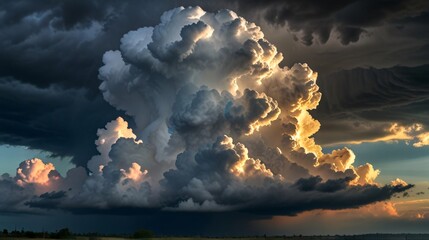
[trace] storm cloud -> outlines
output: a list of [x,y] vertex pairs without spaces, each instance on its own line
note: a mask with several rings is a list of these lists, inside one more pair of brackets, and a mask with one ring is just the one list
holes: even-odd
[[[25,146],[50,152],[55,156],[71,156],[76,165],[85,166],[87,162],[96,152],[95,146],[91,144],[97,129],[116,117],[116,111],[103,101],[99,95],[97,74],[101,65],[100,58],[106,51],[117,48],[118,41],[125,34],[140,27],[157,25],[160,16],[164,11],[182,5],[186,6],[202,4],[206,10],[213,11],[223,8],[233,9],[247,18],[260,23],[270,22],[279,34],[288,35],[290,30],[303,44],[310,44],[318,41],[322,43],[339,34],[339,41],[345,43],[362,39],[362,34],[368,34],[368,39],[377,37],[372,35],[380,33],[384,39],[390,39],[383,46],[394,46],[395,51],[383,51],[383,59],[371,64],[415,64],[427,63],[427,35],[424,34],[427,21],[427,6],[426,2],[408,1],[353,1],[345,3],[341,1],[332,1],[328,4],[306,1],[220,1],[212,2],[190,1],[130,1],[126,2],[108,1],[46,1],[35,3],[23,0],[17,1],[2,1],[0,15],[0,77],[3,90],[0,104],[7,112],[3,112],[0,121],[4,123],[0,136],[0,143],[4,144]],[[363,65],[362,59],[377,59],[372,52],[380,50],[380,46],[369,46],[366,56],[361,56],[362,48],[358,47],[350,52],[337,54],[335,49],[322,53],[317,49],[301,54],[309,48],[297,44],[292,47],[299,50],[299,57],[289,54],[285,61],[293,63],[296,59],[310,61],[316,69],[351,67]],[[43,92],[49,97],[61,90],[55,100],[42,101],[41,97],[36,103],[44,107],[29,108],[28,97],[37,98],[34,91]],[[56,103],[54,112],[62,112],[66,119],[53,123],[52,102]],[[278,46],[282,52],[288,53],[288,47]],[[183,48],[193,42],[183,42],[179,44]],[[98,109],[98,114],[94,115],[91,109]],[[411,39],[415,42],[409,45],[406,39]],[[172,57],[174,53],[169,53],[164,58]],[[367,9],[371,9],[371,15],[361,13],[367,13]],[[64,148],[64,141],[71,147]],[[27,118],[36,115],[45,117]],[[75,106],[89,106],[82,109]],[[371,29],[381,27],[376,32]],[[301,55],[306,55],[306,59],[302,59]],[[18,96],[12,100],[9,96]],[[80,123],[79,127],[75,127],[75,123]],[[322,93],[326,89],[322,86]],[[267,39],[274,38],[268,35]]]
[[1,208],[36,210],[49,208],[76,211],[80,209],[106,210],[123,209],[139,209],[143,211],[189,211],[200,212],[239,211],[277,215],[294,215],[306,210],[355,208],[368,204],[389,199],[396,193],[404,192],[414,186],[401,180],[382,186],[375,180],[381,172],[368,163],[354,167],[355,156],[351,150],[346,148],[325,155],[313,136],[320,129],[320,123],[310,115],[310,111],[316,109],[321,99],[316,73],[306,64],[295,64],[289,68],[280,66],[283,56],[265,37],[260,27],[229,10],[207,12],[199,7],[178,7],[163,13],[158,24],[137,29],[124,34],[120,41],[119,50],[106,51],[102,58],[103,65],[99,68],[100,90],[105,101],[128,116],[136,124],[130,124],[122,117],[116,118],[97,131],[96,152],[86,165],[88,172],[82,167],[73,168],[63,177],[56,171],[54,166],[39,159],[26,160],[20,164],[15,177],[4,175],[2,181],[18,197],[11,203],[0,197]]
[[321,143],[331,145],[342,143],[352,143],[401,140],[408,141],[416,147],[423,147],[427,142],[426,137],[429,124],[427,114],[429,95],[427,78],[429,69],[428,65],[414,67],[397,67],[381,69],[369,68],[364,68],[340,71],[320,78],[319,84],[324,94],[319,107],[313,112],[322,123],[321,131],[316,136]]
[[307,45],[311,45],[317,41],[322,44],[326,43],[332,35],[338,38],[341,43],[345,45],[358,41],[363,34],[370,34],[372,28],[388,23],[396,23],[424,13],[429,7],[428,3],[414,0],[412,1],[401,0],[389,1],[379,1],[363,0],[347,1],[335,0],[324,2],[316,2],[307,0],[303,1],[285,1],[277,0],[261,1],[257,0],[249,1],[239,1],[235,1],[238,5],[238,9],[244,12],[252,12],[257,10],[262,17],[268,22],[275,25],[286,25],[296,36],[303,43]]
[[0,78],[0,106],[2,110],[0,113],[0,143],[5,144],[26,146],[33,149],[41,149],[49,152],[56,156],[73,156],[72,162],[79,166],[85,166],[90,157],[97,152],[93,143],[96,130],[108,120],[115,117],[117,112],[100,97],[88,98],[88,90],[84,89],[65,89],[57,85],[54,85],[48,88],[40,88],[31,84],[23,83],[12,78]]

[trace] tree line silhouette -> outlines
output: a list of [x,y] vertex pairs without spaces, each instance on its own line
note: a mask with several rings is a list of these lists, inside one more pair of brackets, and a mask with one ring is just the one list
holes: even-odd
[[23,229],[21,231],[17,230],[9,231],[8,229],[4,229],[0,233],[0,238],[30,238],[63,239],[70,239],[81,236],[90,237],[91,240],[96,239],[99,237],[112,237],[135,238],[139,239],[146,238],[151,238],[155,236],[153,232],[149,230],[145,229],[140,229],[135,232],[131,235],[124,235],[100,234],[95,232],[93,233],[87,233],[83,234],[79,233],[73,233],[67,228],[63,228],[59,230],[54,232],[41,231],[43,232],[27,231]]
[[3,229],[3,230],[0,235],[3,238],[9,237],[16,238],[45,238],[60,239],[64,239],[71,238],[72,234],[68,228],[64,228],[55,232],[51,232],[41,231],[43,232],[26,231],[23,229],[20,231],[17,230],[9,231],[7,229]]

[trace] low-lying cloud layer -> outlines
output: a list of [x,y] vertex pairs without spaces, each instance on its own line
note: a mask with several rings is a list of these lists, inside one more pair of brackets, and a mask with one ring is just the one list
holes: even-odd
[[303,211],[315,209],[336,209],[353,208],[388,199],[395,194],[410,189],[412,185],[399,180],[389,185],[382,186],[375,181],[380,172],[369,163],[354,167],[355,156],[350,149],[344,148],[325,155],[312,136],[319,130],[321,124],[308,113],[318,106],[321,96],[316,82],[317,74],[306,64],[296,64],[289,68],[278,66],[283,58],[274,45],[267,41],[259,27],[228,10],[211,13],[197,7],[180,8],[164,12],[158,25],[130,31],[122,37],[119,50],[105,52],[102,66],[99,70],[100,89],[106,101],[132,118],[135,124],[132,129],[121,116],[109,123],[97,132],[98,138],[95,142],[98,153],[88,161],[87,168],[79,167],[69,170],[66,176],[61,176],[52,164],[34,158],[21,163],[15,176],[3,175],[0,180],[0,190],[11,193],[0,197],[0,207],[5,211],[38,211],[45,208],[55,208],[77,211],[82,208],[103,210],[123,208],[170,211],[243,211],[279,215],[294,215]]

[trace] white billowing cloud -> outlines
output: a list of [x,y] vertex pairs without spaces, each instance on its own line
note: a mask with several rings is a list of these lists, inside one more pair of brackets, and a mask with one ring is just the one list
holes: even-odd
[[188,91],[182,91],[178,93],[178,97],[172,111],[171,116],[168,121],[169,130],[173,132],[172,138],[181,140],[186,148],[197,148],[205,144],[210,144],[225,133],[235,137],[239,137],[245,135],[250,135],[256,131],[261,127],[269,125],[278,118],[280,111],[276,101],[265,95],[253,90],[245,89],[242,95],[234,97],[228,92],[224,91],[220,93],[216,90],[210,90],[202,88],[195,93],[187,94]]
[[152,191],[151,186],[157,186],[162,173],[168,167],[162,163],[156,162],[152,149],[140,140],[136,142],[136,136],[130,128],[128,128],[128,123],[123,119],[119,117],[117,119],[107,123],[104,129],[99,129],[97,133],[99,137],[96,143],[100,155],[94,156],[88,163],[88,169],[97,167],[95,172],[86,178],[82,185],[81,190],[69,198],[64,204],[68,206],[76,207],[72,201],[82,201],[84,206],[104,208],[124,206],[124,205],[138,207],[149,206],[152,204],[149,200]]
[[53,166],[38,163],[41,170],[37,174],[21,171],[20,181],[48,183],[55,177],[59,179],[57,186],[46,192],[63,191],[68,187],[67,192],[45,194],[29,202],[29,206],[41,206],[44,201],[58,199],[56,207],[68,209],[89,208],[106,209],[124,207],[149,208],[177,211],[217,211],[240,210],[292,215],[306,210],[323,209],[353,208],[390,198],[394,193],[404,191],[413,185],[394,184],[383,186],[377,185],[376,178],[380,172],[370,164],[354,167],[355,154],[347,148],[336,150],[329,154],[323,154],[322,147],[315,142],[313,135],[320,129],[320,123],[312,117],[309,111],[316,108],[322,96],[316,83],[317,75],[307,64],[295,64],[291,68],[278,66],[284,57],[265,37],[260,28],[229,10],[209,13],[198,7],[180,8],[164,12],[160,24],[131,31],[122,37],[119,50],[106,52],[103,57],[103,66],[99,69],[100,89],[105,100],[131,117],[136,124],[135,130],[128,127],[128,123],[120,117],[98,130],[96,144],[99,153],[88,161],[89,174],[85,174],[83,168],[70,170],[65,179],[52,173]]
[[97,149],[100,154],[93,157],[88,163],[88,169],[94,173],[97,173],[101,171],[102,167],[106,165],[107,163],[111,161],[109,154],[111,150],[113,144],[115,144],[118,139],[123,138],[130,138],[136,140],[136,136],[133,132],[132,129],[128,128],[128,124],[123,118],[119,117],[117,119],[106,124],[105,129],[99,129],[97,132],[98,139],[95,142]]
[[[277,102],[270,97],[263,93],[259,93],[253,90],[245,89],[243,95],[234,102],[229,102],[225,109],[225,114],[226,119],[230,121],[233,129],[239,132],[243,132],[247,135],[253,134],[254,132],[259,130],[259,128],[265,126],[269,126],[271,122],[277,120],[281,112]],[[242,129],[244,125],[246,128]]]
[[[137,207],[150,206],[148,199],[151,195],[151,190],[149,184],[145,180],[148,171],[141,168],[140,164],[132,163],[127,169],[121,168],[119,169],[109,164],[103,168],[100,174],[89,176],[82,186],[82,191],[73,196],[62,204],[68,207],[84,207],[107,208],[121,207],[122,206]],[[80,204],[76,204],[77,201]]]
[[231,11],[223,10],[216,14],[208,13],[196,6],[195,8],[177,8],[164,13],[161,19],[161,23],[153,28],[145,28],[125,34],[121,41],[121,51],[111,51],[106,53],[103,58],[104,66],[100,68],[100,77],[103,81],[100,88],[106,100],[111,104],[119,109],[125,110],[127,114],[134,116],[144,141],[150,138],[157,143],[157,156],[165,157],[162,153],[167,146],[169,138],[167,129],[163,123],[169,118],[171,108],[175,101],[178,90],[187,85],[195,85],[198,89],[202,84],[220,91],[229,90],[233,96],[239,90],[250,88],[272,73],[282,58],[274,46],[263,38],[263,34],[259,27],[244,20]]

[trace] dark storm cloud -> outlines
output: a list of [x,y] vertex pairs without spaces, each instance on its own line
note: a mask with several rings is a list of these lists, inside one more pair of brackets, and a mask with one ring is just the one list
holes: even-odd
[[[207,14],[200,8],[177,8],[163,14],[162,23],[153,28],[144,28],[129,32],[121,39],[120,51],[107,51],[103,58],[104,66],[100,68],[99,77],[104,81],[100,88],[106,101],[133,116],[142,129],[152,131],[154,137],[138,141],[141,131],[134,132],[122,118],[118,118],[97,131],[98,138],[95,142],[99,155],[94,154],[87,167],[93,172],[88,176],[83,168],[72,168],[64,179],[53,169],[53,165],[39,160],[21,162],[14,184],[9,176],[2,177],[3,185],[15,184],[11,190],[17,199],[9,204],[9,197],[0,197],[6,207],[17,208],[64,210],[82,214],[160,214],[164,211],[235,211],[267,215],[295,215],[301,212],[316,209],[348,209],[390,199],[395,194],[411,188],[412,184],[380,186],[373,182],[378,173],[370,164],[353,167],[354,155],[350,154],[338,157],[333,153],[318,163],[315,154],[305,152],[305,147],[318,147],[308,137],[318,130],[318,123],[313,120],[307,111],[316,107],[321,97],[315,82],[316,76],[306,64],[296,64],[292,69],[279,67],[280,56],[275,47],[262,37],[263,33],[259,28],[229,11]],[[73,154],[75,163],[84,166],[91,152],[96,128],[100,128],[108,118],[117,113],[101,101],[91,84],[46,81],[35,82],[23,75],[11,73],[12,77],[4,77],[1,85],[4,110],[0,115],[5,123],[0,130],[5,143],[41,148],[62,156]],[[71,45],[60,43],[56,51],[73,46],[75,39],[79,39],[77,46],[86,46],[75,53],[95,57],[101,47],[91,52],[97,43],[103,46],[102,36],[121,24],[116,22],[120,12],[90,16],[95,7],[90,4],[76,7],[84,10],[82,14],[74,13],[77,9],[71,8],[72,16],[51,17],[48,37],[59,33],[71,39]],[[290,141],[283,145],[272,144],[261,152],[271,154],[260,159],[253,158],[244,144],[227,136],[242,137],[276,120],[284,109],[284,125],[289,124],[289,133],[277,128],[275,133]],[[74,66],[66,61],[64,66],[50,65],[54,70],[72,66],[68,71],[86,71],[85,67]],[[228,89],[234,82],[243,95],[236,95],[215,89]],[[243,87],[257,83],[256,78],[266,83],[256,91]],[[30,17],[37,24],[46,20],[43,14]],[[180,92],[192,83],[199,84],[189,93]],[[275,71],[273,79],[265,79],[269,71]],[[168,138],[176,133],[184,141]],[[75,58],[73,54],[69,57],[84,65],[88,63]],[[303,152],[296,153],[292,146],[299,146]],[[246,85],[236,77],[244,75]],[[66,56],[73,51],[67,50],[61,56]],[[213,71],[199,73],[200,69]],[[204,84],[213,84],[211,90]],[[160,126],[159,131],[152,130]]]
[[50,11],[49,16],[49,20],[57,17],[55,26],[58,30],[64,28],[69,29],[79,24],[85,25],[94,20],[105,20],[108,16],[112,1],[105,1],[110,3],[108,4],[100,4],[100,2],[89,0],[91,1],[64,1],[60,2],[47,0],[37,3],[29,1],[4,1],[3,5],[5,12],[3,16],[3,25],[14,24],[21,21],[26,17],[34,13],[41,12]]
[[35,199],[24,203],[26,205],[32,208],[47,209],[51,209],[55,206],[56,206],[65,198],[67,193],[64,191],[55,191],[51,192],[48,192],[44,193],[39,196],[34,198]]
[[[104,126],[105,122],[117,117],[118,113],[104,101],[98,92],[99,81],[97,77],[103,52],[117,45],[121,36],[129,30],[157,21],[164,10],[172,7],[172,3],[162,2],[153,5],[150,1],[119,2],[115,1],[43,1],[39,2],[27,1],[1,1],[0,6],[0,90],[0,105],[2,110],[0,114],[0,144],[20,145],[48,151],[59,156],[72,156],[75,164],[85,166],[90,157],[96,152],[93,144],[97,128]],[[144,11],[150,7],[151,11]]]
[[[426,6],[424,1],[422,7],[414,1],[409,2],[404,6],[405,1],[355,1],[349,2],[333,1],[328,4],[315,1],[219,1],[215,3],[196,1],[129,1],[125,2],[113,1],[41,1],[23,1],[1,1],[0,7],[0,77],[34,85],[42,89],[54,85],[66,89],[85,89],[91,97],[89,101],[104,105],[99,98],[94,96],[98,94],[98,69],[101,65],[100,57],[105,51],[116,47],[122,35],[130,30],[157,23],[161,14],[166,10],[181,5],[192,5],[199,4],[207,10],[217,10],[225,7],[237,10],[245,16],[260,15],[268,22],[278,25],[287,25],[293,31],[303,31],[302,41],[307,44],[313,42],[315,36],[322,42],[326,42],[334,30],[340,32],[341,42],[346,43],[357,40],[362,32],[368,27],[375,26],[392,21],[401,29],[395,31],[405,31],[412,36],[420,36],[427,20],[427,14],[419,15]],[[44,128],[35,130],[29,125],[18,128],[11,116],[3,119],[8,127],[2,134],[0,143],[28,146],[49,151],[62,156],[71,155],[75,157],[74,162],[82,165],[94,150],[87,154],[83,142],[88,143],[93,141],[93,130],[102,125],[102,118],[85,130],[77,131],[67,119],[63,121],[67,127],[59,131],[57,122],[48,121],[53,118],[38,119]],[[30,102],[22,102],[14,108],[12,101],[0,103],[14,109],[14,115],[24,116]],[[412,60],[419,59],[426,60],[429,47],[423,46],[413,52]],[[44,107],[30,107],[40,115],[50,115],[49,103]],[[65,150],[59,145],[65,137],[73,147]],[[86,113],[84,109],[73,112],[77,118],[83,119]],[[51,132],[62,132],[51,140],[43,141]],[[75,101],[64,97],[72,97],[73,94],[64,94],[63,99],[70,102]],[[77,139],[78,134],[82,134],[80,140]],[[104,122],[110,120],[103,118]],[[16,122],[21,124],[24,120]],[[61,105],[54,108],[60,109]]]
[[[85,86],[95,90],[98,85],[97,72],[100,63],[99,58],[105,51],[114,47],[125,32],[146,25],[152,25],[157,21],[162,12],[177,5],[188,5],[201,4],[208,10],[228,7],[242,11],[246,16],[256,12],[262,14],[268,22],[281,25],[287,24],[292,31],[304,31],[303,42],[310,45],[313,41],[313,33],[323,42],[327,41],[333,29],[341,33],[341,41],[345,43],[357,41],[366,27],[377,26],[394,19],[397,26],[407,26],[403,31],[412,31],[416,35],[421,35],[424,31],[413,31],[428,18],[419,15],[428,5],[423,1],[335,1],[326,2],[308,1],[237,1],[233,2],[221,1],[216,4],[197,1],[179,1],[174,3],[169,1],[159,1],[155,3],[148,1],[131,1],[125,2],[92,0],[90,1],[44,1],[36,3],[29,1],[5,1],[1,3],[0,27],[2,34],[0,38],[0,76],[12,76],[22,81],[42,86],[48,86],[53,83],[76,87]],[[408,26],[416,26],[410,30]]]
[[26,189],[19,186],[14,183],[13,178],[6,174],[3,174],[0,178],[0,189],[2,193],[5,196],[9,196],[6,198],[0,198],[0,212],[4,213],[5,212],[12,213],[16,212],[20,212],[20,210],[19,209],[15,209],[15,207],[27,199],[31,196],[31,190]]
[[395,67],[386,69],[362,68],[337,72],[326,76],[322,75],[319,79],[318,84],[323,92],[324,96],[320,104],[319,108],[323,108],[323,112],[331,114],[349,110],[353,111],[377,109],[406,105],[417,102],[428,100],[429,96],[429,83],[427,80],[429,72],[429,65],[415,67]]
[[[382,187],[378,187],[373,185],[366,185],[364,186],[356,186],[338,189],[337,191],[322,193],[316,189],[309,191],[304,191],[304,194],[295,195],[294,197],[286,197],[281,195],[275,194],[268,198],[255,200],[263,201],[265,205],[257,205],[250,211],[262,214],[285,215],[293,216],[301,212],[316,209],[328,209],[335,210],[349,208],[356,208],[371,203],[390,199],[393,194],[405,191],[415,186],[414,185],[400,186],[393,186],[387,185]],[[302,182],[295,185],[297,186],[302,186],[302,183],[307,181],[311,182],[315,179],[308,179],[300,181]],[[325,187],[322,185],[314,184],[317,187]],[[342,181],[337,179],[337,183]],[[333,183],[323,183],[330,185]],[[316,195],[320,197],[315,198]]]
[[[114,48],[122,35],[130,30],[145,26],[152,25],[157,22],[162,12],[178,5],[191,5],[200,4],[208,10],[226,8],[237,9],[249,17],[254,13],[263,15],[265,20],[274,24],[287,25],[293,31],[304,31],[302,39],[304,43],[311,44],[315,35],[323,43],[327,41],[333,29],[341,33],[341,40],[344,44],[358,40],[360,35],[367,27],[378,26],[393,19],[398,26],[407,26],[404,31],[414,31],[415,36],[425,31],[415,32],[417,27],[428,18],[419,15],[428,5],[423,1],[347,1],[332,1],[328,3],[315,1],[232,1],[220,1],[215,4],[196,1],[159,1],[155,3],[148,1],[129,1],[125,2],[92,0],[90,1],[44,1],[36,3],[29,1],[5,1],[1,2],[0,27],[2,34],[0,38],[0,76],[12,76],[21,81],[46,87],[53,83],[60,83],[69,87],[85,86],[93,90],[98,86],[97,73],[100,63],[100,56],[107,50]],[[408,25],[416,27],[408,30]]]
[[176,5],[171,1],[130,1],[126,2],[112,1],[45,1],[37,2],[22,0],[18,1],[1,1],[0,6],[0,69],[1,87],[0,104],[2,108],[0,120],[2,124],[0,131],[0,144],[21,145],[48,151],[59,156],[74,156],[73,162],[83,166],[95,152],[93,145],[96,129],[103,126],[108,121],[117,117],[118,113],[100,98],[99,89],[98,69],[102,64],[100,59],[104,52],[117,46],[122,35],[130,30],[158,22],[161,14]]
[[321,121],[321,131],[316,135],[321,142],[325,144],[375,139],[383,137],[390,133],[385,130],[393,123],[397,123],[403,126],[410,126],[415,123],[421,123],[426,130],[429,125],[428,111],[429,101],[429,83],[428,79],[429,73],[429,64],[417,67],[397,67],[382,69],[369,68],[365,69],[361,68],[349,70],[345,70],[328,75],[321,75],[318,82],[323,96],[319,106],[314,112],[316,118]]
[[95,152],[94,140],[96,136],[96,130],[107,121],[116,117],[118,113],[104,101],[100,97],[88,98],[86,90],[68,90],[53,86],[49,88],[39,88],[29,84],[22,83],[10,78],[1,78],[0,83],[0,144],[5,144],[27,146],[33,149],[42,149],[48,151],[57,156],[73,156],[73,163],[82,166],[86,166],[86,163]]
[[428,10],[429,6],[428,2],[413,0],[414,1],[400,0],[389,1],[357,0],[350,1],[332,0],[328,1],[294,0],[287,1],[277,0],[262,1],[260,0],[242,1],[236,0],[239,11],[250,12],[259,12],[264,19],[270,23],[277,25],[287,25],[292,32],[299,33],[301,42],[307,45],[313,44],[316,37],[319,43],[326,43],[334,31],[339,34],[338,38],[342,44],[346,45],[352,42],[357,42],[362,34],[368,32],[367,28],[377,27],[395,20],[419,15],[423,12]]
[[322,182],[322,178],[318,176],[314,177],[312,177],[305,179],[304,178],[300,179],[296,182],[294,186],[298,188],[301,191],[311,191],[330,192],[334,192],[343,189],[345,189],[349,183],[352,179],[351,178],[337,179],[333,180],[331,179],[325,182]]
[[[170,4],[158,3],[154,5],[147,1],[143,2],[91,1],[44,1],[36,3],[31,1],[3,1],[1,5],[0,26],[1,35],[0,40],[0,76],[12,76],[21,81],[44,87],[54,83],[69,87],[86,87],[95,91],[99,84],[97,77],[98,69],[101,65],[100,56],[107,50],[116,46],[120,38],[125,32],[145,24],[149,24],[158,19],[160,15]],[[150,6],[152,11],[141,12]]]
[[40,195],[40,198],[43,199],[60,199],[64,197],[65,197],[66,193],[65,191],[57,191],[59,192],[52,191],[54,192],[47,192]]
[[[323,183],[320,177],[301,178],[292,185],[285,185],[277,184],[268,180],[263,181],[265,185],[270,185],[268,193],[262,188],[235,189],[236,192],[229,192],[231,187],[226,186],[223,192],[219,189],[219,197],[225,198],[220,203],[225,204],[242,204],[238,209],[222,209],[220,205],[213,206],[215,208],[186,209],[181,201],[190,196],[197,199],[200,193],[196,194],[197,189],[192,190],[184,188],[182,197],[177,199],[166,198],[164,203],[158,207],[117,207],[101,208],[86,207],[76,202],[66,202],[66,192],[62,191],[45,193],[24,203],[31,208],[39,209],[64,210],[75,214],[84,215],[98,214],[109,215],[149,215],[158,216],[167,214],[180,216],[184,210],[191,215],[228,215],[228,212],[251,214],[253,219],[258,215],[264,216],[283,215],[294,216],[301,212],[319,209],[329,209],[333,210],[353,208],[357,208],[371,203],[388,200],[395,194],[402,193],[414,187],[412,184],[395,186],[387,185],[380,187],[375,185],[353,186],[348,185],[350,178],[324,181]],[[183,175],[178,175],[171,171],[165,176],[171,180],[174,176],[178,182],[173,183],[176,191],[187,178]],[[207,176],[206,180],[213,179],[213,175],[220,174],[226,176],[222,169],[223,162],[212,176]],[[224,179],[225,184],[230,180]],[[220,178],[213,180],[219,182]],[[231,161],[230,157],[225,161]],[[253,196],[249,202],[249,196]],[[200,174],[207,174],[207,171]]]

